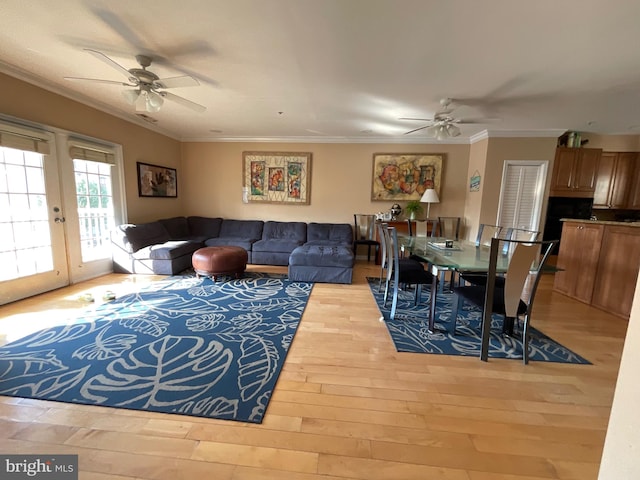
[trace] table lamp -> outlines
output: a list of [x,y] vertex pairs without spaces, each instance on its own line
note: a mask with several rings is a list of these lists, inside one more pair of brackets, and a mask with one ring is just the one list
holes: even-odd
[[435,190],[433,189],[427,189],[424,193],[420,200],[421,203],[427,203],[427,218],[431,217],[430,216],[430,204],[433,203],[439,203],[439,199],[437,194]]

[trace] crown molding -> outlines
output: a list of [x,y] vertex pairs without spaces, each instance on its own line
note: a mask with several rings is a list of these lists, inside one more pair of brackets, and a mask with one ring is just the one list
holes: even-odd
[[469,143],[473,144],[486,139],[493,138],[558,138],[568,130],[566,129],[542,129],[540,130],[485,130],[476,134],[471,136]]
[[450,138],[445,141],[438,141],[433,138],[425,137],[420,138],[390,137],[321,137],[317,136],[275,137],[256,137],[240,136],[238,137],[205,137],[183,138],[180,141],[189,142],[250,143],[331,143],[335,144],[339,143],[362,144],[463,144],[469,144],[469,139],[465,137]]

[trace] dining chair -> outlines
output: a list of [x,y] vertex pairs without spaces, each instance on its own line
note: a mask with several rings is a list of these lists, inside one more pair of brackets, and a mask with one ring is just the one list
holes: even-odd
[[[529,330],[534,300],[542,269],[553,247],[559,241],[537,241],[507,240],[499,238],[492,238],[490,248],[490,257],[487,277],[485,285],[455,286],[452,316],[455,336],[460,306],[465,301],[482,308],[483,313],[481,327],[481,360],[487,361],[488,355],[490,330],[492,325],[492,313],[503,316],[503,334],[513,335],[514,325],[521,320],[523,363],[527,365],[529,358]],[[498,270],[506,270],[502,284],[496,282]]]
[[459,240],[461,217],[438,217],[439,231],[439,236],[445,238],[455,240]]
[[540,235],[539,231],[511,227],[507,229],[507,233],[504,238],[515,240],[536,241]]
[[387,227],[383,233],[384,241],[388,243],[386,247],[388,264],[383,301],[383,305],[386,306],[390,292],[392,297],[392,302],[390,314],[391,320],[395,319],[397,308],[399,291],[401,285],[413,285],[415,289],[414,300],[414,305],[418,305],[422,290],[422,285],[431,285],[433,281],[433,275],[425,270],[423,266],[419,261],[408,258],[400,258],[400,251],[396,227]]
[[[409,235],[419,237],[429,237],[436,238],[440,233],[440,223],[439,218],[432,218],[434,219],[414,220],[407,220],[408,224]],[[442,290],[445,280],[445,270],[441,271],[439,287]],[[409,258],[423,263],[425,259],[411,254]],[[413,227],[412,222],[415,223],[415,230]]]
[[[507,240],[511,239],[513,233],[513,229],[506,228],[506,229],[500,226],[488,224],[480,224],[475,242],[476,247],[479,248],[483,246],[490,246],[491,242],[494,238],[502,238]],[[485,272],[470,272],[458,271],[458,284],[461,285],[465,282],[475,285],[486,285],[487,275]],[[502,248],[509,248],[507,244],[503,244]],[[498,276],[498,282],[500,283],[500,279]]]
[[357,249],[358,245],[367,245],[367,261],[370,261],[371,257],[371,249],[373,246],[375,250],[375,254],[374,258],[377,258],[380,246],[380,242],[375,237],[375,215],[371,214],[354,214],[354,220],[355,232],[353,246],[354,255],[357,254]]
[[386,282],[387,275],[387,271],[389,267],[389,264],[387,252],[387,241],[385,241],[385,235],[387,235],[388,223],[382,222],[377,222],[376,227],[378,234],[378,239],[380,239],[380,274],[379,278],[378,293],[382,290],[383,277]]
[[478,230],[476,238],[475,243],[477,247],[483,245],[487,246],[490,245],[493,238],[499,238],[504,230],[502,226],[487,224],[480,224]]
[[436,237],[438,230],[439,221],[435,218],[431,219],[407,220],[408,226],[408,230],[409,236],[424,237]]

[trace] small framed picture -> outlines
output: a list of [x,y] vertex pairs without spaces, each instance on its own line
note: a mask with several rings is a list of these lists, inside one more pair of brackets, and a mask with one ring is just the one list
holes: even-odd
[[173,198],[177,197],[177,173],[176,169],[139,162],[137,162],[138,184],[139,197],[169,197]]

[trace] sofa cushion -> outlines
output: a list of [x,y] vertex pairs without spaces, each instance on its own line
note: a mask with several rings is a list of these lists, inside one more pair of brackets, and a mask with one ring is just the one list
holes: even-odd
[[159,222],[151,222],[151,223],[132,225],[133,224],[127,225],[122,229],[127,236],[129,242],[134,252],[149,245],[160,244],[170,240],[169,234],[164,226]]
[[261,239],[262,235],[264,221],[255,220],[243,220],[223,219],[220,231],[220,237],[242,238],[251,242]]
[[158,220],[166,229],[169,234],[170,239],[174,240],[177,239],[185,239],[190,236],[189,228],[186,217],[175,217],[171,218]]
[[272,240],[270,239],[286,240],[294,242],[304,243],[306,241],[307,233],[307,225],[303,222],[290,222],[268,221],[264,223],[262,235],[262,240]]
[[244,248],[248,252],[252,251],[253,240],[249,240],[243,237],[224,237],[220,236],[222,237],[217,237],[208,239],[204,242],[206,246],[235,246]]
[[312,245],[339,245],[337,244],[351,245],[353,241],[353,232],[351,224],[317,223],[309,223],[307,227],[307,244]]
[[255,252],[286,252],[290,253],[297,247],[303,244],[303,242],[299,240],[279,239],[264,239],[258,241],[253,244],[252,249]]
[[189,233],[191,237],[206,239],[220,236],[220,231],[223,219],[218,217],[217,218],[213,218],[197,216],[191,216],[186,219],[189,227]]
[[[189,241],[190,240],[172,240],[163,243],[148,246],[148,258],[156,260],[170,260],[193,253],[198,249],[202,247],[201,243]],[[136,253],[143,253],[141,251]]]
[[293,250],[288,261],[290,266],[338,267],[352,268],[354,263],[354,257],[353,252],[350,247],[343,245],[325,246],[327,245],[310,245],[306,244]]

